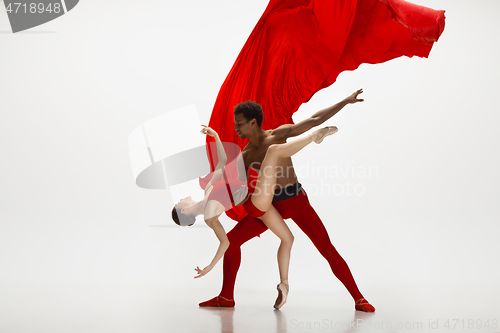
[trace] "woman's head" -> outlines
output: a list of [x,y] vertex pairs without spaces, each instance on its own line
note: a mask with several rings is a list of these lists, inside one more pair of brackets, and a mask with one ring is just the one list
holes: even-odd
[[175,223],[180,226],[190,226],[194,224],[196,220],[195,215],[191,213],[191,209],[195,202],[191,197],[187,197],[182,199],[173,207],[172,212],[172,218]]

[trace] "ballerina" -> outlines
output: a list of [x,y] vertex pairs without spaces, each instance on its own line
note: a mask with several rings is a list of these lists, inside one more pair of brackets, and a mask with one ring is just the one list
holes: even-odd
[[[337,133],[337,127],[325,127],[291,142],[271,145],[267,151],[263,161],[256,181],[250,180],[247,185],[240,180],[230,180],[226,182],[223,177],[227,159],[222,143],[217,133],[212,128],[203,125],[202,133],[214,137],[216,143],[218,158],[218,163],[211,179],[205,188],[204,199],[195,202],[190,196],[182,199],[172,208],[172,219],[179,225],[194,225],[196,215],[203,215],[206,223],[214,232],[220,243],[215,255],[210,264],[202,269],[196,266],[197,278],[201,277],[211,271],[216,264],[222,257],[229,246],[229,241],[224,229],[218,218],[224,211],[231,209],[232,205],[242,205],[248,214],[261,220],[281,240],[277,255],[280,279],[278,286],[278,296],[273,308],[280,309],[286,302],[289,290],[288,277],[290,254],[294,238],[288,227],[272,204],[276,185],[276,175],[278,160],[282,158],[290,157],[312,142],[321,143],[325,137]],[[231,189],[238,188],[229,200],[228,192],[233,193]],[[237,157],[241,159],[241,155]]]

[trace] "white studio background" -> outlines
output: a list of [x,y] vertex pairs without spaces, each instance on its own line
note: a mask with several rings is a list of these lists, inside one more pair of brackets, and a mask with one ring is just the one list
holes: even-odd
[[[194,304],[218,294],[222,276],[222,262],[205,278],[193,280],[195,266],[208,264],[216,250],[217,240],[207,227],[176,228],[169,217],[173,202],[168,191],[141,189],[134,184],[126,141],[130,132],[146,121],[171,110],[195,104],[202,122],[207,123],[219,88],[243,44],[268,3],[264,1],[193,1],[182,4],[171,1],[82,1],[66,16],[25,32],[11,34],[6,13],[0,9],[0,149],[2,156],[0,179],[0,290],[45,286],[157,286],[192,298]],[[362,291],[368,295],[377,288],[405,285],[417,291],[432,285],[451,289],[481,285],[498,293],[499,211],[500,187],[498,146],[500,117],[496,99],[500,69],[499,25],[500,1],[418,0],[419,4],[446,11],[446,29],[427,60],[402,58],[378,65],[362,65],[357,71],[342,73],[336,83],[318,93],[295,114],[297,122],[363,88],[364,103],[348,106],[326,124],[339,126],[339,134],[294,156],[294,164],[316,210],[323,219],[335,246],[347,261]],[[293,222],[288,223],[296,237],[290,275],[294,290],[331,290],[350,299],[323,259]],[[243,246],[243,263],[237,281],[236,296],[248,291],[274,288],[279,279],[275,260],[278,239],[269,232]],[[227,231],[236,223],[224,217]]]

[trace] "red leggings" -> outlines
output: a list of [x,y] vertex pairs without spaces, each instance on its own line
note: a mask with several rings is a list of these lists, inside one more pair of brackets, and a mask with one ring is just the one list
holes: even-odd
[[[284,219],[292,219],[298,226],[311,240],[320,253],[328,262],[334,274],[344,285],[355,301],[363,297],[359,291],[347,264],[337,251],[330,241],[327,231],[319,217],[310,204],[306,193],[303,190],[301,193],[291,198],[281,201],[273,201],[274,206]],[[223,264],[223,284],[220,296],[230,299],[234,299],[234,288],[236,277],[241,261],[241,245],[264,232],[268,229],[261,220],[250,216],[245,216],[227,235],[231,244],[224,255]]]

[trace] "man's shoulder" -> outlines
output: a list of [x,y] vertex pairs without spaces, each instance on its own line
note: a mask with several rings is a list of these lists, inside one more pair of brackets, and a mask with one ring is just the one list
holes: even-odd
[[284,124],[272,130],[270,130],[269,136],[271,140],[276,141],[272,143],[281,143],[285,142],[288,137],[288,134],[294,125],[292,124]]
[[275,129],[271,131],[268,137],[268,142],[269,140],[270,144],[285,143],[287,138],[287,134],[289,130],[289,127],[293,125],[289,124],[284,124],[286,125],[282,125]]

